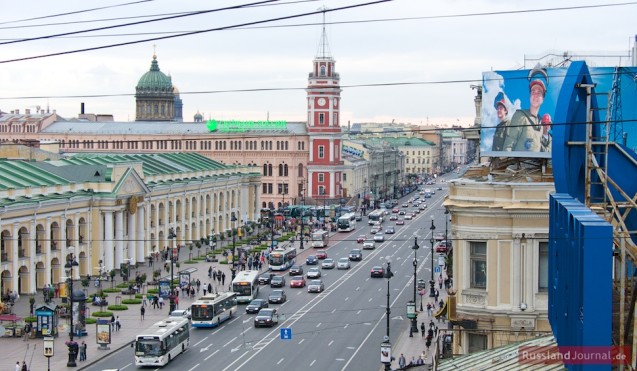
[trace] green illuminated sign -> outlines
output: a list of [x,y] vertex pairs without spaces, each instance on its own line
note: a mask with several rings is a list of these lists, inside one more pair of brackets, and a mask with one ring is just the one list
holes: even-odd
[[207,129],[211,132],[222,132],[226,133],[231,132],[243,132],[251,130],[283,130],[287,129],[287,121],[229,121],[209,120],[206,124]]

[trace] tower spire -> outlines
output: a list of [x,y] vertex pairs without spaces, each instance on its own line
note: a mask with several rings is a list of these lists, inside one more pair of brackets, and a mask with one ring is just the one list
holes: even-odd
[[317,52],[316,59],[332,59],[327,38],[326,27],[325,28],[326,21],[325,19],[328,8],[322,5],[318,10],[322,11],[322,33],[319,44]]

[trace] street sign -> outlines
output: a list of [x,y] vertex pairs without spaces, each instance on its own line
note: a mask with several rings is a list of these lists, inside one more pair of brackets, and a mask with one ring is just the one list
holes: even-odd
[[435,266],[434,269],[434,273],[439,274],[441,271],[441,267],[439,266]]
[[280,331],[280,339],[283,340],[291,340],[292,338],[292,332],[291,328],[281,328]]

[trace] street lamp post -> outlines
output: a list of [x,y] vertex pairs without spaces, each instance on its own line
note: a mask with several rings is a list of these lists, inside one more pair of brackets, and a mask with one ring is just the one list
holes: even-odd
[[300,243],[300,250],[304,250],[304,216],[305,212],[304,203],[304,198],[302,194],[301,196],[301,209],[300,213],[301,221]]
[[73,267],[78,267],[79,265],[72,254],[69,260],[68,258],[65,267],[65,271],[67,275],[67,279],[69,286],[69,290],[68,295],[70,304],[70,336],[68,361],[67,362],[67,367],[77,367],[76,360],[79,348],[73,340],[74,331],[73,327],[74,323],[73,308]]
[[271,243],[270,250],[274,250],[274,238],[275,234],[274,229],[274,210],[272,209],[270,209],[269,214],[270,218],[271,234]]
[[431,219],[431,224],[430,228],[431,232],[431,240],[430,238],[431,246],[431,269],[430,288],[430,292],[429,297],[435,297],[435,291],[434,270],[434,243],[435,241],[434,236],[434,232],[436,228],[434,224],[434,218],[432,214]]
[[232,229],[231,234],[232,232],[232,242],[233,246],[232,255],[231,276],[232,280],[234,280],[236,273],[237,268],[236,267],[237,262],[236,255],[236,225],[237,219],[234,213],[234,211],[231,215]]
[[170,243],[171,247],[171,272],[170,291],[169,298],[170,302],[169,309],[169,313],[171,313],[175,310],[176,306],[175,300],[174,283],[174,261],[177,255],[175,250],[174,241],[176,235],[174,230],[171,226],[168,233],[168,239],[172,242]]
[[390,305],[390,280],[393,275],[393,272],[391,272],[391,267],[390,262],[387,262],[387,267],[384,275],[387,280],[387,287],[386,318],[386,335],[384,339],[384,345],[383,349],[385,349],[387,353],[384,358],[386,360],[384,363],[386,371],[391,371],[391,354],[390,331],[390,316],[391,312]]
[[[417,258],[417,251],[419,248],[417,241],[417,237],[414,237],[414,245],[411,247],[414,251],[414,258],[413,262],[414,272],[414,277],[413,298],[414,308],[416,304],[417,286],[417,267],[418,263]],[[414,310],[414,315],[411,322],[410,337],[413,337],[413,333],[418,333],[417,322],[417,314]]]
[[448,235],[448,223],[449,219],[448,214],[449,216],[449,210],[445,208],[445,213],[444,211],[445,217],[445,243],[447,247],[447,252],[449,248]]

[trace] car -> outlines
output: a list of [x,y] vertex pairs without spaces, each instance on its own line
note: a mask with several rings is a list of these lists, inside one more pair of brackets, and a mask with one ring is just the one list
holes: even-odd
[[312,280],[307,286],[307,292],[310,293],[319,293],[324,291],[324,285],[322,280],[316,279],[318,280]]
[[378,233],[381,229],[379,227],[375,227],[371,229],[370,234],[376,235],[374,234]]
[[294,266],[290,267],[289,274],[291,276],[297,276],[301,275],[301,277],[304,273],[303,268],[301,265],[292,265]]
[[270,286],[273,287],[284,287],[286,283],[286,281],[284,276],[275,275],[271,278],[270,282]]
[[381,231],[374,235],[373,240],[376,242],[384,242],[384,235]]
[[375,244],[373,240],[366,240],[363,245],[363,249],[373,249],[375,248]]
[[302,276],[294,276],[290,281],[290,288],[300,288],[305,287],[306,283],[305,278]]
[[321,263],[322,268],[327,269],[332,269],[336,266],[335,265],[334,259],[330,258],[326,258],[328,259],[323,260],[322,265]]
[[174,310],[170,313],[169,317],[175,317],[191,319],[191,309],[189,308],[185,309],[182,309]]
[[439,242],[436,244],[436,252],[446,252],[449,250],[451,250],[451,241],[448,241],[444,240]]
[[425,204],[421,204],[420,206],[419,204],[419,208],[422,212],[423,211],[427,208],[427,205]]
[[287,299],[286,295],[284,290],[272,290],[269,296],[268,297],[268,303],[284,303]]
[[337,269],[348,269],[351,267],[350,263],[349,258],[340,258],[337,263]]
[[371,269],[370,276],[373,278],[380,278],[384,277],[384,270],[382,266],[373,266]]
[[364,235],[359,235],[357,238],[357,243],[362,243],[366,240],[366,236]]
[[247,314],[254,314],[259,312],[262,308],[266,308],[269,306],[268,302],[264,299],[254,299],[247,305],[245,310]]
[[406,220],[412,220],[413,218],[411,214],[406,214],[404,218]]
[[402,215],[406,215],[406,212],[402,210],[399,212],[399,215],[404,216]]
[[267,271],[258,276],[259,284],[270,284],[271,280],[272,277],[276,275],[275,274],[271,272]]
[[276,308],[264,308],[259,311],[254,319],[254,327],[260,327],[264,326],[267,327],[271,327],[278,323],[279,316]]
[[363,257],[362,252],[360,249],[352,249],[350,252],[349,256],[349,260],[354,261],[361,261]]
[[396,215],[391,215],[389,219],[390,221],[394,221],[398,219],[398,216]]
[[355,215],[355,220],[357,221],[361,221],[362,219],[362,214],[359,213]]
[[435,190],[433,189],[431,189],[431,193],[430,191],[431,195],[435,195]]
[[408,203],[404,203],[403,202],[402,207],[405,208],[409,207],[409,204]]
[[318,258],[314,255],[308,255],[306,259],[306,265],[317,265],[318,263]]
[[310,268],[307,272],[306,275],[308,279],[320,278],[321,276],[321,272],[319,268],[317,267],[312,267],[314,268]]
[[317,250],[315,256],[316,254],[317,259],[322,260],[327,258],[327,252],[324,250]]
[[394,234],[395,232],[395,228],[392,226],[385,228],[385,234]]
[[437,189],[441,191],[443,190],[443,189],[440,185]]
[[405,224],[404,219],[398,219],[395,224],[398,225],[403,225]]
[[394,208],[392,211],[392,213],[398,213],[399,211],[399,209],[398,208]]
[[417,208],[414,208],[412,212],[412,216],[414,214],[419,214],[420,212],[421,211]]
[[435,234],[434,238],[436,241],[440,241],[445,240],[445,233],[443,232],[439,232]]

